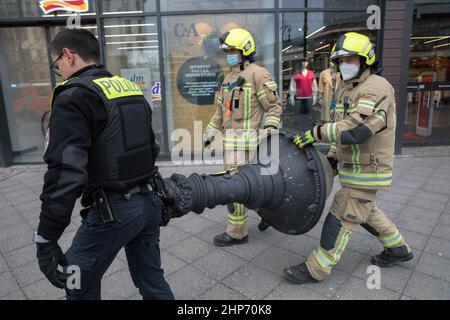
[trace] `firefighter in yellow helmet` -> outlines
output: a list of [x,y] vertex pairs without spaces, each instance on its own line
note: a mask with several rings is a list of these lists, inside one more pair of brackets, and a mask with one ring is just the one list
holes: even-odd
[[304,263],[284,269],[284,275],[287,280],[300,284],[320,281],[327,277],[338,262],[355,228],[360,225],[377,238],[385,248],[380,254],[372,257],[372,263],[381,267],[388,267],[400,262],[411,260],[414,256],[396,227],[376,205],[376,191],[390,188],[392,177],[396,116],[394,89],[386,79],[378,75],[375,53],[369,38],[361,34],[350,32],[340,36],[331,53],[331,59],[341,74],[343,82],[338,92],[335,106],[331,111],[332,122],[318,126],[293,138],[294,142],[302,149],[316,141],[331,143],[332,147],[328,155],[330,162],[338,163],[338,172],[342,188],[336,193],[323,226],[320,243]]
[[[220,40],[220,48],[226,53],[226,61],[230,68],[230,72],[225,77],[216,101],[217,109],[211,118],[204,136],[205,147],[210,144],[215,134],[219,132],[223,133],[224,151],[224,164],[225,170],[233,173],[237,171],[238,167],[248,163],[257,147],[259,129],[279,129],[282,110],[277,91],[277,85],[268,71],[255,63],[255,45],[252,35],[246,30],[239,28],[234,28],[225,33]],[[248,233],[247,226],[248,210],[243,205],[236,203],[228,206],[228,225],[225,233],[220,234],[214,238],[214,245],[219,246],[229,246],[248,242]],[[261,220],[259,227],[261,231],[265,230],[268,226]]]

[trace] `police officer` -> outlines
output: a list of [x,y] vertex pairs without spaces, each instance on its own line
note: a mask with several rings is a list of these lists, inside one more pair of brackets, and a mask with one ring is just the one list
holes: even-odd
[[412,260],[413,254],[396,227],[376,205],[376,191],[390,188],[392,177],[396,117],[394,88],[384,78],[378,75],[375,53],[369,38],[361,34],[351,32],[342,35],[332,49],[331,58],[341,74],[343,83],[338,93],[335,107],[330,114],[333,122],[318,126],[295,137],[294,141],[301,149],[316,141],[321,141],[334,144],[328,156],[332,162],[337,159],[341,188],[335,195],[328,215],[323,226],[320,243],[304,263],[286,268],[284,274],[287,280],[300,284],[320,281],[326,278],[339,260],[355,228],[359,225],[378,238],[385,250],[372,258],[372,263],[381,267],[389,267],[399,262]]
[[[47,143],[44,159],[49,166],[44,178],[43,192],[40,197],[42,204],[39,224],[34,240],[37,244],[37,255],[40,269],[54,286],[66,289],[67,299],[101,299],[101,280],[121,248],[125,248],[129,268],[134,284],[144,299],[173,299],[173,295],[161,268],[159,245],[159,231],[161,220],[162,202],[147,182],[155,180],[158,175],[154,164],[159,151],[151,124],[151,109],[139,87],[132,82],[111,74],[98,64],[99,60],[99,45],[95,37],[88,31],[81,29],[65,29],[57,35],[51,45],[53,63],[51,68],[65,80],[55,88],[52,99],[51,114],[47,136]],[[70,247],[65,256],[58,244],[58,240],[70,222],[75,200],[81,196],[84,209],[80,212],[83,219]],[[65,281],[75,275],[78,270],[80,283]],[[58,270],[58,265],[65,267],[62,272]]]
[[[282,110],[277,93],[277,85],[268,71],[255,63],[255,45],[252,35],[246,30],[239,28],[228,30],[220,39],[220,48],[224,50],[226,55],[226,60],[231,69],[229,74],[225,77],[216,102],[217,108],[208,125],[205,134],[205,146],[209,145],[217,132],[224,132],[224,168],[231,173],[235,173],[239,167],[249,162],[258,144],[258,134],[257,130],[262,128],[270,130],[279,128]],[[214,244],[221,247],[245,243],[249,240],[247,227],[248,209],[241,204],[236,203],[228,206],[228,225],[225,233],[220,234],[214,238]],[[266,230],[268,226],[261,220],[259,227],[261,231]]]

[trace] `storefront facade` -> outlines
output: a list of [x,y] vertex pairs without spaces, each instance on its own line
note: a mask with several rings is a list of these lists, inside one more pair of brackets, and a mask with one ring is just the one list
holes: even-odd
[[[257,47],[257,63],[268,69],[278,82],[284,110],[283,125],[295,127],[298,115],[293,111],[289,96],[293,77],[301,67],[301,59],[307,59],[309,68],[320,87],[321,73],[330,67],[328,56],[335,39],[344,32],[353,31],[364,33],[372,39],[378,56],[388,72],[386,76],[397,89],[398,126],[396,151],[400,152],[402,144],[449,144],[450,118],[446,81],[450,81],[448,68],[449,46],[436,46],[449,42],[448,18],[450,11],[443,3],[439,12],[421,11],[420,15],[413,9],[424,5],[417,1],[389,1],[365,0],[361,1],[321,0],[221,0],[88,0],[88,11],[80,14],[81,26],[97,36],[101,45],[102,63],[113,73],[140,84],[153,110],[153,124],[162,155],[169,156],[176,139],[177,129],[182,129],[194,138],[201,134],[215,110],[214,102],[217,89],[227,69],[223,54],[218,49],[218,37],[232,27],[242,27],[252,31]],[[49,43],[57,32],[76,19],[61,11],[44,14],[37,0],[12,1],[0,0],[0,165],[42,162],[44,143],[43,133],[47,120],[52,89],[60,80],[50,72]],[[411,46],[418,37],[437,41],[425,47],[420,43],[411,47],[411,62],[404,51],[411,41],[403,36],[412,32]],[[317,103],[313,108],[313,118],[318,121],[322,115]],[[432,25],[426,21],[435,15],[443,16],[441,22]],[[419,90],[414,91],[415,82],[418,87],[430,89],[427,95]],[[201,145],[192,143],[191,152],[201,151]],[[413,61],[429,57],[430,64]],[[424,139],[411,139],[414,134]],[[390,28],[396,32],[386,32]]]

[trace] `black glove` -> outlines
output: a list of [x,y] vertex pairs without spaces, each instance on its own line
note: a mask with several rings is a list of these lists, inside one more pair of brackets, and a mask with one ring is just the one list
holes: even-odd
[[57,288],[64,289],[69,275],[66,275],[57,270],[58,265],[67,266],[67,261],[59,245],[55,242],[49,242],[47,243],[37,243],[37,255],[39,267],[42,272],[51,283]]

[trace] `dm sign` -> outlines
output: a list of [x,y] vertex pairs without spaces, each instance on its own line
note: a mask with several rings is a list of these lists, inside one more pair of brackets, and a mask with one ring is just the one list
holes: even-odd
[[211,58],[195,57],[189,59],[182,64],[177,75],[177,87],[183,98],[193,104],[202,105],[209,105],[214,104],[215,93],[218,89],[219,83],[218,77],[221,71],[220,66]]
[[47,14],[56,11],[79,12],[87,12],[89,9],[88,0],[44,0],[39,2],[40,7],[45,14]]

